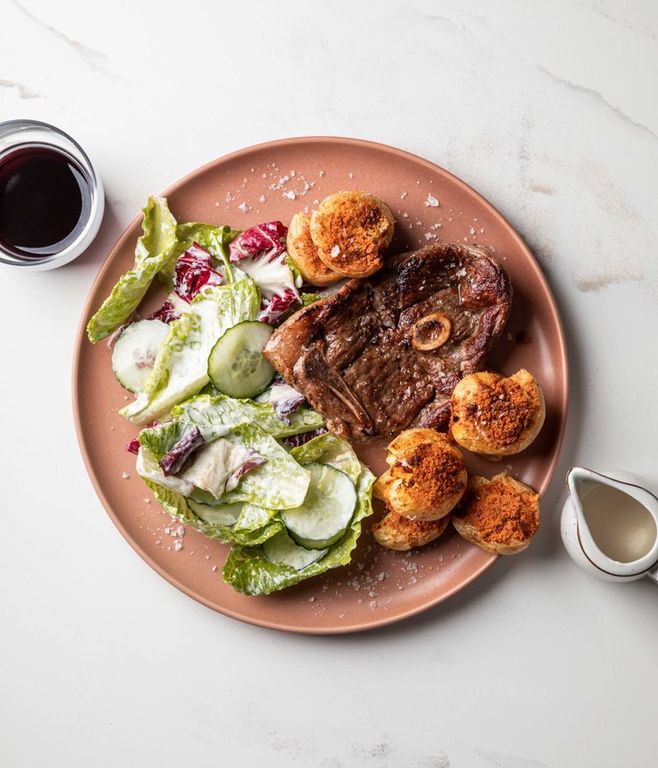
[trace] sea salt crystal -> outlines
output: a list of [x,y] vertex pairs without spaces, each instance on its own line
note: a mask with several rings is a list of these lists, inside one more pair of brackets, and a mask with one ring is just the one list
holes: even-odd
[[348,175],[349,178],[352,179],[354,178],[354,174],[353,172],[349,172]]
[[151,499],[145,497],[144,500],[143,498],[145,504],[151,504]]
[[400,198],[404,200],[408,195],[408,193],[407,192],[403,192],[400,194]]
[[425,203],[426,208],[427,207],[438,207],[439,205],[439,200],[430,193],[428,193]]
[[475,235],[476,233],[476,231],[474,227],[470,227],[470,229],[469,231],[471,235]]
[[239,206],[238,204],[238,209],[244,214],[246,214],[251,208],[246,202],[242,202]]
[[233,196],[231,192],[228,192],[225,197],[225,201],[227,202],[231,202],[233,200]]
[[259,202],[261,203],[265,203],[267,200],[267,199],[266,195],[262,194],[259,198]]
[[340,248],[338,245],[334,245],[331,249],[330,253],[333,258],[336,258],[340,253]]
[[319,172],[319,176],[322,177],[323,177],[327,174],[326,173],[324,170],[320,170]]
[[179,539],[177,539],[174,544],[174,550],[177,552],[183,549],[183,542]]
[[121,476],[123,480],[124,479],[129,479],[130,476],[128,472],[124,471]]
[[215,564],[212,568],[212,572],[217,572],[218,568],[217,564],[216,566]]
[[296,194],[294,191],[290,190],[283,193],[283,196],[291,200],[295,200],[296,198]]
[[291,170],[289,173],[289,176],[292,178],[294,178],[296,174],[296,172],[295,170]]

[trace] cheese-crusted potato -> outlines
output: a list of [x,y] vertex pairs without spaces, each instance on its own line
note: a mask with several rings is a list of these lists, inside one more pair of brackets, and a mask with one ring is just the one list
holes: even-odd
[[317,248],[320,259],[331,269],[346,277],[362,278],[372,274],[383,266],[382,250],[390,244],[394,230],[394,218],[388,206],[373,195],[360,191],[342,191],[325,198],[311,216],[310,230],[312,239]]
[[403,432],[389,444],[387,461],[391,467],[374,483],[373,492],[376,497],[384,500],[392,511],[414,520],[437,520],[449,514],[461,499],[466,488],[468,479],[463,456],[448,435],[430,429],[414,428]]
[[305,281],[316,286],[327,286],[344,278],[330,268],[320,259],[317,248],[312,240],[310,232],[311,216],[300,211],[292,217],[289,225],[286,244],[288,255],[300,272]]
[[526,549],[540,525],[539,495],[532,488],[506,474],[501,472],[490,480],[477,476],[470,478],[464,504],[453,516],[453,526],[463,538],[489,552],[502,555],[514,554]]
[[498,457],[515,454],[527,448],[534,440],[543,426],[545,415],[545,405],[542,391],[532,375],[524,369],[509,377],[490,372],[478,372],[465,377],[455,386],[451,398],[451,433],[458,444],[470,451],[487,456]]
[[412,520],[393,511],[389,511],[384,517],[373,525],[372,530],[375,540],[383,547],[397,551],[404,551],[423,546],[440,537],[448,526],[450,519],[450,514],[438,520]]

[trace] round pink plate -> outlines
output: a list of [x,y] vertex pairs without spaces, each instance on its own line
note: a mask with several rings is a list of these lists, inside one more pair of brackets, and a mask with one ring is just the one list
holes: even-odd
[[[525,244],[503,217],[473,189],[437,165],[398,149],[365,141],[342,138],[309,137],[276,141],[240,150],[205,165],[164,192],[178,221],[201,221],[243,229],[266,220],[279,219],[287,224],[298,209],[312,209],[323,197],[340,189],[365,189],[387,201],[397,220],[397,234],[391,249],[401,250],[438,240],[487,245],[510,275],[514,289],[513,310],[507,329],[492,356],[491,367],[509,374],[524,366],[536,376],[546,396],[547,418],[542,434],[529,449],[508,462],[495,464],[470,457],[470,468],[488,477],[506,469],[541,492],[546,488],[557,460],[565,423],[568,394],[567,356],[559,314],[545,277]],[[159,508],[134,470],[134,457],[124,449],[137,430],[117,413],[128,398],[112,374],[107,344],[90,345],[84,331],[87,322],[122,273],[132,264],[136,239],[140,233],[140,218],[136,218],[114,246],[91,289],[79,327],[73,373],[74,416],[81,449],[93,486],[116,526],[141,557],[168,581],[193,598],[225,615],[266,627],[305,633],[344,633],[384,625],[424,611],[467,585],[493,563],[496,557],[462,541],[451,529],[434,544],[409,554],[384,551],[373,542],[367,525],[351,564],[269,597],[244,597],[223,582],[221,572],[228,548],[174,522]],[[383,450],[362,456],[376,473],[383,469]],[[157,285],[147,299],[155,306],[163,297]]]

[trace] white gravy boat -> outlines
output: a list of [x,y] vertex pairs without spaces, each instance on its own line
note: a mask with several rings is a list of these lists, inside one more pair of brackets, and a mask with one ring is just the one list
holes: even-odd
[[573,467],[567,476],[569,495],[563,507],[561,519],[561,534],[565,547],[575,563],[591,574],[608,581],[629,581],[638,579],[646,575],[658,583],[658,498],[644,487],[640,479],[628,473],[615,471],[603,474],[579,467]]

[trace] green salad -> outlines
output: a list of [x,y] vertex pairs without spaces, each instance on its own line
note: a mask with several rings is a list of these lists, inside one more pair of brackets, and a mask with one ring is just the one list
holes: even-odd
[[[371,488],[375,477],[359,460],[348,442],[327,433],[322,416],[307,406],[302,396],[279,377],[261,352],[276,326],[292,313],[316,298],[313,294],[301,293],[302,279],[285,252],[286,226],[275,220],[242,231],[195,222],[179,224],[170,211],[165,198],[150,197],[143,212],[143,233],[137,242],[134,264],[120,279],[86,327],[91,343],[108,338],[112,349],[112,369],[119,383],[135,397],[120,412],[142,430],[127,448],[136,454],[136,470],[164,509],[176,519],[211,538],[233,545],[223,568],[224,580],[245,595],[266,595],[349,562],[361,531],[361,520],[372,513]],[[138,314],[143,299],[156,279],[170,292],[160,308],[145,317]]]

